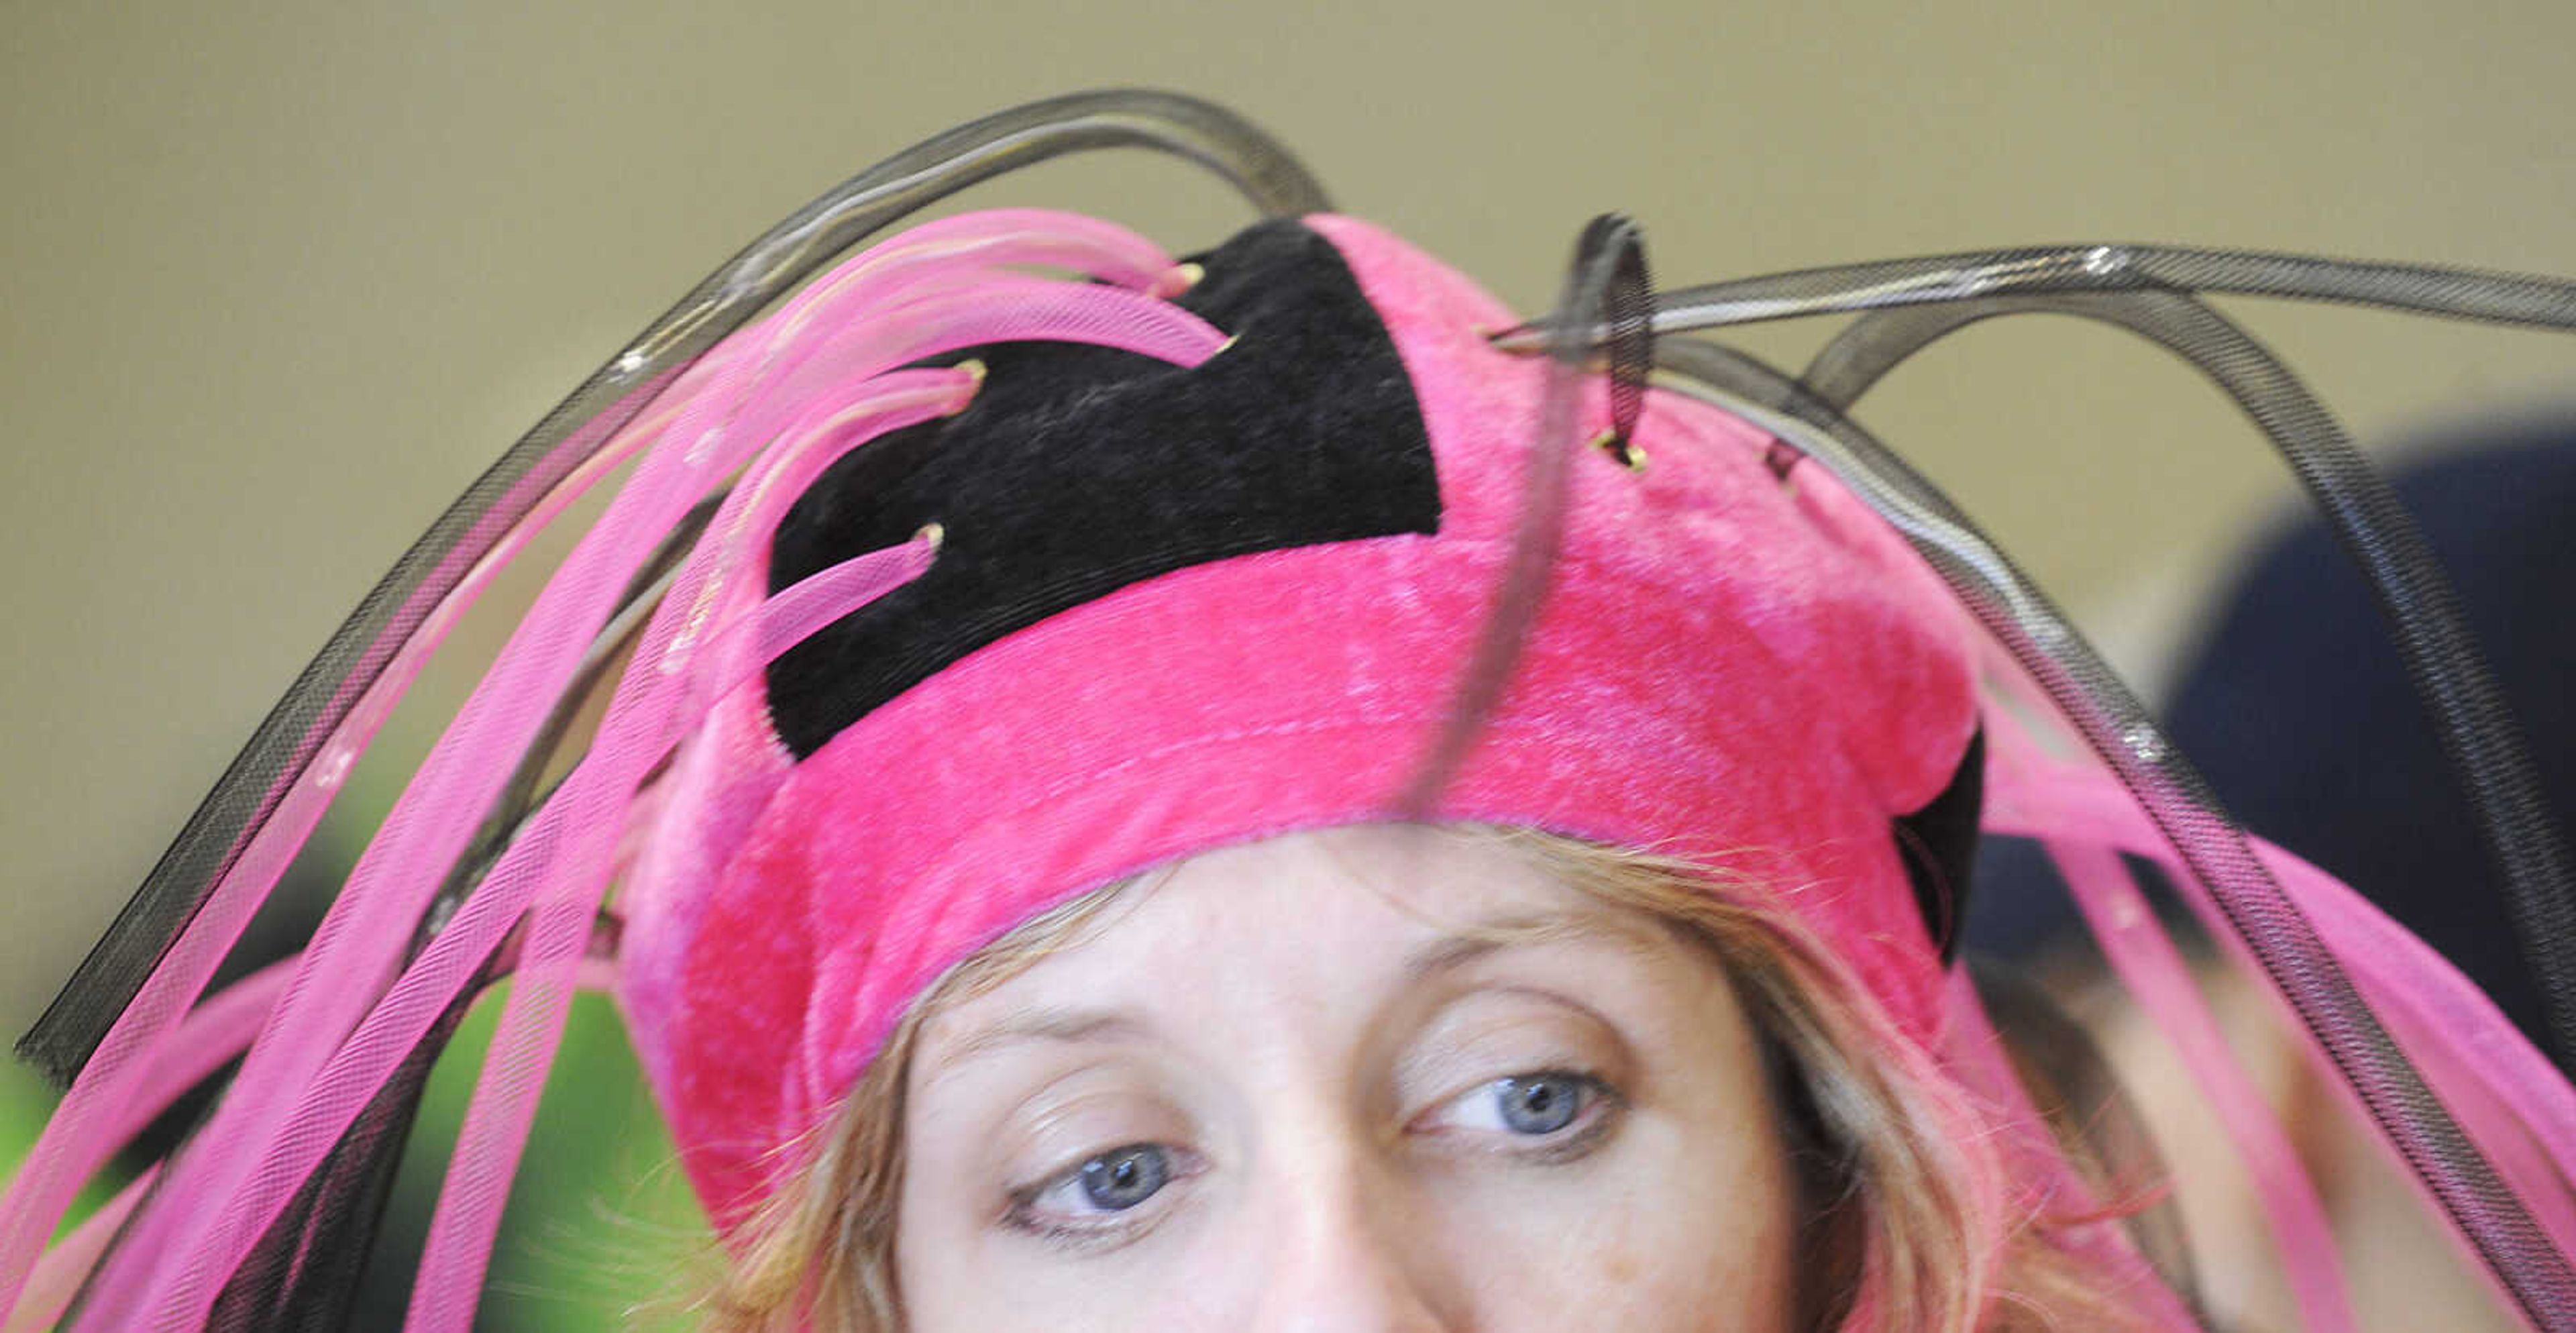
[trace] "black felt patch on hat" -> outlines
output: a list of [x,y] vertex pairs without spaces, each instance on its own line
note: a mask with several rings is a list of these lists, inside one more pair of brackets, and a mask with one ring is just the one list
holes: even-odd
[[1981,730],[1974,734],[1951,781],[1923,808],[1894,820],[1897,845],[1925,924],[1945,963],[1955,958],[1972,881],[1981,825],[1985,743]]
[[[980,358],[989,372],[973,403],[956,417],[895,431],[840,460],[789,511],[772,550],[773,593],[842,560],[907,541],[926,523],[941,523],[945,540],[929,571],[783,654],[768,670],[770,714],[780,737],[801,760],[884,702],[1002,636],[1141,580],[1234,555],[1438,528],[1437,474],[1411,381],[1384,326],[1335,248],[1301,222],[1280,219],[1253,226],[1201,260],[1207,277],[1178,301],[1238,340],[1194,370],[1115,350],[1052,342],[1000,344],[941,359]],[[1981,736],[1944,792],[1892,829],[1928,926],[1946,954],[1953,945],[1976,845],[1983,773]]]
[[1277,219],[1253,226],[1201,260],[1207,276],[1178,301],[1238,340],[1194,370],[1115,350],[1052,342],[997,345],[958,354],[983,360],[989,373],[972,404],[956,417],[907,428],[859,448],[827,472],[782,522],[771,557],[773,592],[849,557],[907,541],[926,523],[941,523],[945,541],[928,572],[786,652],[768,670],[770,710],[778,733],[800,760],[882,703],[1004,635],[1122,587],[1176,569],[1251,552],[1436,529],[1441,512],[1433,459],[1410,379],[1383,324],[1334,246],[1300,222]]

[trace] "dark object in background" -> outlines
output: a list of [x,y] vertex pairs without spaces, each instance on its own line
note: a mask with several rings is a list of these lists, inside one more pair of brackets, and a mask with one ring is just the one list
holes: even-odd
[[[2307,519],[2268,542],[2240,576],[2178,683],[2167,717],[2170,734],[2205,773],[2223,802],[2246,826],[2342,878],[2431,945],[2480,986],[2534,1043],[2547,1045],[2540,994],[2521,958],[2490,861],[2364,582],[2319,524]],[[2576,824],[2576,569],[2576,421],[2562,415],[2445,440],[2440,456],[2399,470],[2391,481],[2456,583],[2462,608],[2530,745],[2548,805],[2563,825]]]

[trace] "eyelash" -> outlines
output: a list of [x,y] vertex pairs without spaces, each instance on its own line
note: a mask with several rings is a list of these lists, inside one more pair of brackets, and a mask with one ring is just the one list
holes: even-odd
[[[1011,1228],[1067,1248],[1083,1250],[1111,1248],[1142,1236],[1169,1210],[1157,1203],[1172,1189],[1198,1174],[1204,1164],[1195,1154],[1172,1144],[1138,1142],[1092,1151],[1033,1182],[1008,1189],[1002,1222]],[[1155,1149],[1165,1156],[1166,1179],[1152,1194],[1131,1208],[1084,1215],[1088,1221],[1049,1216],[1037,1210],[1039,1201],[1061,1190],[1077,1186],[1084,1169],[1092,1163],[1133,1149]]]
[[1521,1134],[1509,1129],[1421,1130],[1424,1134],[1468,1134],[1499,1141],[1473,1150],[1512,1158],[1532,1165],[1549,1166],[1580,1160],[1602,1144],[1616,1128],[1627,1102],[1620,1090],[1596,1074],[1573,1068],[1546,1068],[1489,1079],[1442,1101],[1407,1127],[1420,1126],[1427,1119],[1467,1103],[1472,1097],[1500,1097],[1506,1085],[1548,1079],[1572,1082],[1583,1099],[1568,1125],[1540,1134]]

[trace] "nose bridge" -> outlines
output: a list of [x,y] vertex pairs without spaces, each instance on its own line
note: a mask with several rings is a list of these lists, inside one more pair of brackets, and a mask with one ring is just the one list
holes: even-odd
[[1428,1333],[1452,1328],[1442,1317],[1439,1293],[1446,1287],[1436,1246],[1414,1226],[1399,1168],[1364,1133],[1339,1127],[1310,1129],[1283,1146],[1266,1191],[1273,1214],[1272,1243],[1255,1329],[1260,1333]]

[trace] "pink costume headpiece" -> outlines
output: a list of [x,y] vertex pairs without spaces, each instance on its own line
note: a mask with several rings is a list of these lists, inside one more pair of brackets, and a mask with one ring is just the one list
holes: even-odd
[[[1544,363],[1494,350],[1484,336],[1515,321],[1464,279],[1365,223],[1318,217],[1266,225],[1207,257],[1192,303],[1236,341],[1202,365],[1071,384],[1049,358],[995,352],[978,401],[935,438],[874,445],[917,455],[874,470],[861,455],[801,506],[846,533],[944,529],[933,571],[771,673],[771,696],[731,700],[685,754],[627,889],[624,997],[643,1057],[718,1216],[763,1193],[758,1165],[837,1102],[912,996],[967,953],[1067,896],[1157,863],[1268,833],[1397,816],[1455,698],[1513,541]],[[1596,448],[1575,461],[1553,580],[1511,682],[1429,817],[1527,825],[1615,844],[1726,858],[1772,884],[1919,1037],[1937,1032],[1941,966],[1900,860],[1896,824],[1948,788],[1977,726],[1967,624],[1903,542],[1826,477],[1790,487],[1764,467],[1769,438],[1695,401],[1655,393],[1634,433],[1641,471]],[[977,647],[838,730],[812,719],[866,659],[949,650],[935,579],[953,561],[959,598],[979,595],[979,543],[1053,546],[1053,577],[1119,579],[1130,546],[1156,556],[1216,531],[1236,540],[1387,529],[1224,556],[1120,585]],[[1004,532],[904,491],[904,470],[948,460],[1008,480],[967,502]],[[1010,381],[1033,358],[1046,385],[1008,401]],[[1012,583],[983,600],[1005,607],[1041,589]],[[798,759],[778,733],[830,736]],[[1194,399],[1238,417],[1198,418]]]
[[[2091,313],[2211,359],[2189,288],[2394,301],[2371,266],[2285,267],[2273,257],[2099,247],[1865,266],[1669,295],[1655,327],[1915,303],[1940,317],[1874,324],[1797,383],[1710,345],[1662,347],[1690,392],[1643,392],[1642,270],[1619,299],[1619,229],[1588,234],[1579,296],[1533,333],[1460,277],[1367,224],[1331,215],[1291,161],[1239,121],[1182,99],[1112,94],[1039,105],[952,133],[859,178],[753,246],[593,379],[423,541],[316,663],[28,1046],[78,1079],[0,1213],[0,1310],[50,1319],[94,1261],[77,1327],[259,1327],[281,1315],[328,1321],[430,1060],[482,985],[516,975],[413,1291],[414,1326],[463,1329],[572,988],[613,977],[646,1069],[720,1228],[770,1190],[779,1150],[828,1114],[910,1002],[947,967],[1047,906],[1154,863],[1282,831],[1392,817],[1504,822],[1705,859],[1764,883],[1863,983],[1911,1059],[1937,1063],[2015,1143],[2042,1142],[1946,949],[1979,819],[2046,844],[2115,970],[2185,1056],[2257,1188],[2304,1318],[2327,1329],[2352,1322],[2321,1209],[2278,1125],[2230,1057],[2119,855],[2160,861],[2223,948],[2258,961],[2476,1256],[2536,1322],[2575,1321],[2576,1096],[2471,988],[2337,885],[2227,827],[2087,650],[1962,519],[1840,413],[1878,373],[1956,323],[1946,299]],[[421,768],[302,956],[199,1005],[207,980],[427,652],[503,561],[613,463],[637,465]],[[1024,155],[1049,134],[1066,143],[1143,142],[1216,163],[1276,215],[1187,268],[1106,223],[1029,211],[962,215],[912,230],[846,262],[755,323],[751,314],[858,234]],[[72,1192],[145,1118],[248,1041],[241,1072],[188,1146],[39,1263]],[[2539,281],[2410,269],[2414,308],[2576,326],[2576,290]],[[535,786],[570,706],[625,644],[634,652],[589,751],[553,791]],[[2082,1189],[2038,1151],[2013,1205],[2082,1212]],[[2187,1312],[2101,1227],[2147,1318],[2181,1324]],[[2287,441],[2314,440],[2273,382],[2241,393]],[[1607,387],[1580,360],[1597,343],[1614,365]],[[1548,333],[1555,361],[1508,353]]]

